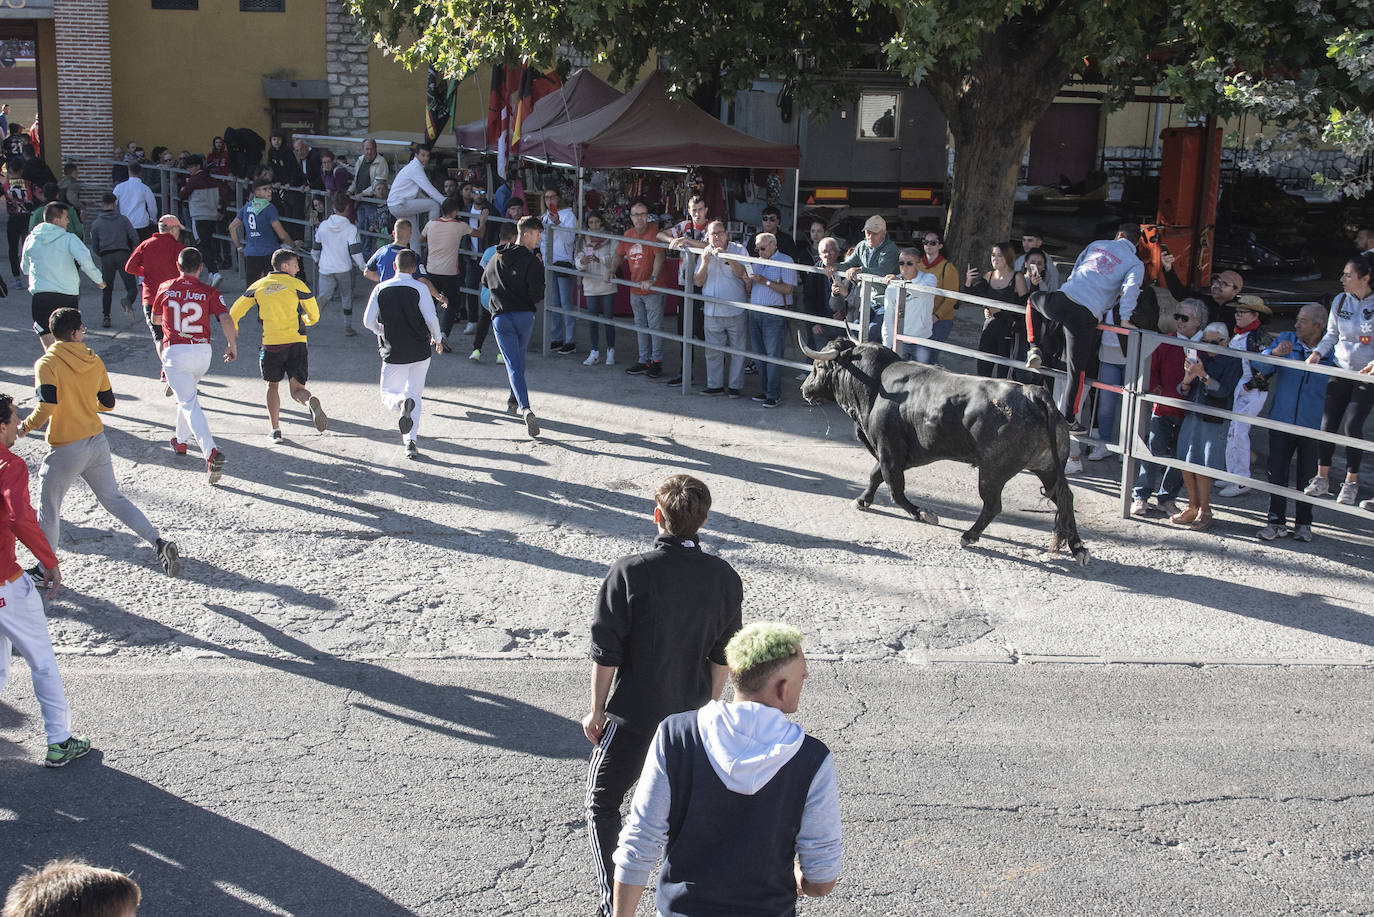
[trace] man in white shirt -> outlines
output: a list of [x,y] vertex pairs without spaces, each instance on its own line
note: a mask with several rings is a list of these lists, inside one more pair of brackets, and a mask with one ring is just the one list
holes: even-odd
[[430,158],[430,148],[421,145],[415,150],[413,159],[398,171],[392,183],[386,205],[394,218],[404,218],[415,217],[416,228],[423,228],[423,221],[418,218],[422,214],[429,220],[437,219],[444,199],[441,192],[432,184],[425,171]]
[[[747,346],[747,317],[743,308],[710,300],[744,301],[747,297],[745,286],[745,268],[742,262],[721,260],[720,254],[746,255],[743,245],[729,242],[725,226],[721,221],[713,221],[706,228],[706,246],[701,252],[693,281],[707,300],[704,306],[704,331],[707,345],[706,356],[707,386],[702,394],[709,396],[725,394],[727,389],[724,373],[726,354],[714,348],[725,346],[737,350],[745,350]],[[741,396],[744,357],[733,353],[729,357],[728,393],[733,399]]]
[[[541,220],[551,241],[553,266],[574,269],[573,253],[577,224],[573,209],[563,206],[559,190],[549,187],[543,197],[545,208]],[[571,354],[575,352],[575,316],[556,313],[550,307],[546,318],[550,322],[551,346],[554,353]],[[560,274],[555,271],[553,275],[554,284],[549,288],[546,306],[572,310],[576,309],[576,277]]]
[[113,187],[120,213],[128,219],[141,241],[145,241],[153,234],[158,215],[156,200],[151,190],[141,179],[142,165],[136,161],[128,163],[129,178]]

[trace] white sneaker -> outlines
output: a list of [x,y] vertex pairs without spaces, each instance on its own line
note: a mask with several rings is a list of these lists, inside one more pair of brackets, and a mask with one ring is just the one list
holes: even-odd
[[207,284],[217,289],[219,288],[222,278],[220,273],[216,272],[210,272],[207,276]]
[[600,361],[600,355],[598,350],[591,350],[587,358],[583,361],[583,365],[588,366],[597,365]]
[[1329,486],[1329,481],[1327,477],[1318,476],[1314,476],[1304,490],[1305,495],[1314,497],[1327,495],[1330,493]]
[[1149,511],[1148,501],[1144,498],[1135,498],[1131,506],[1130,514],[1134,516],[1144,516],[1148,515]]
[[1374,499],[1368,499],[1360,502],[1360,507],[1368,511],[1374,512]]
[[1081,459],[1071,456],[1066,462],[1064,469],[1065,475],[1071,475],[1083,472],[1083,465]]
[[1105,445],[1099,444],[1093,444],[1084,456],[1086,460],[1094,462],[1100,461],[1109,457],[1112,453]]
[[463,333],[468,335],[475,333],[476,329],[476,323],[469,322],[465,325]]
[[611,366],[615,365],[615,350],[611,348],[606,351],[606,356],[604,362],[606,366]]
[[1286,527],[1278,525],[1274,523],[1269,523],[1263,528],[1257,531],[1257,535],[1261,540],[1272,541],[1288,537],[1292,534]]
[[1342,483],[1341,488],[1336,500],[1337,503],[1352,506],[1356,505],[1359,486],[1358,482],[1347,481]]
[[1237,484],[1228,482],[1217,489],[1217,495],[1226,498],[1232,498],[1240,496],[1250,492],[1251,488],[1245,485]]

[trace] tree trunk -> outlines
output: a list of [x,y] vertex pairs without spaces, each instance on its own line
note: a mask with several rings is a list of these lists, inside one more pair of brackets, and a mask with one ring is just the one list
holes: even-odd
[[1025,21],[1004,25],[986,37],[979,58],[964,68],[934,68],[927,82],[947,119],[954,144],[954,159],[945,253],[959,267],[961,279],[970,264],[985,272],[989,269],[989,250],[993,243],[1010,239],[1014,198],[1021,162],[1033,129],[1067,79],[1073,66],[1059,59],[1054,24]]

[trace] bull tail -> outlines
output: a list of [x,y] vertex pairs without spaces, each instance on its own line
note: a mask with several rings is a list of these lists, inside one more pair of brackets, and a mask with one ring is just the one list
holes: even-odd
[[1051,553],[1057,553],[1061,545],[1066,542],[1075,558],[1081,565],[1086,565],[1090,555],[1078,536],[1073,508],[1072,492],[1068,483],[1064,468],[1066,456],[1061,456],[1058,450],[1058,422],[1064,418],[1042,385],[1029,386],[1032,398],[1038,402],[1044,413],[1049,448],[1052,464],[1053,488],[1042,487],[1041,493],[1056,505],[1053,539],[1050,546]]

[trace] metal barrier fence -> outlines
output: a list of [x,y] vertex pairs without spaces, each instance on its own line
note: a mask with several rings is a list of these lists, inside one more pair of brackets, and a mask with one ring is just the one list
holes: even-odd
[[[1086,387],[1121,398],[1116,419],[1117,442],[1104,441],[1085,434],[1073,437],[1081,443],[1102,447],[1122,457],[1121,502],[1123,519],[1129,515],[1133,486],[1142,462],[1242,485],[1256,491],[1321,506],[1352,517],[1371,518],[1367,510],[1304,494],[1302,480],[1294,488],[1281,488],[1254,477],[1247,478],[1168,456],[1151,455],[1145,438],[1153,405],[1160,404],[1191,412],[1326,443],[1374,451],[1374,442],[1199,404],[1184,399],[1152,394],[1149,390],[1150,357],[1159,346],[1180,347],[1353,381],[1373,385],[1370,375],[1217,345],[1103,323],[1099,331],[1127,335],[1122,384],[1088,379]],[[682,283],[677,288],[652,283],[648,292],[681,298],[682,332],[655,330],[570,307],[550,305],[547,293],[543,311],[615,328],[625,333],[650,335],[681,345],[682,392],[692,392],[695,349],[709,350],[809,372],[811,363],[725,346],[711,345],[695,337],[695,304],[715,303],[834,329],[837,334],[853,335],[852,322],[795,310],[708,297],[696,291],[693,281],[698,253],[686,245],[680,249]],[[884,339],[892,346],[908,344],[1044,377],[1056,383],[1067,380],[1064,371],[1047,367],[1029,371],[1021,360],[944,341],[910,336],[899,331],[904,300],[899,296],[897,308],[883,315]],[[618,277],[608,278],[553,264],[554,232],[544,232],[545,291],[553,289],[556,276],[610,281],[614,286],[638,289],[640,285]],[[859,273],[858,330],[863,340],[875,314],[874,297],[884,294],[885,278]],[[920,292],[1024,317],[1025,308],[963,292],[922,286]],[[147,164],[143,168],[164,173],[158,195],[161,212],[181,212],[172,201],[173,176],[190,174],[185,170]],[[576,239],[597,238],[668,250],[671,244],[584,229],[554,231],[574,233]],[[250,182],[230,176],[214,176],[232,188],[235,214],[247,200]],[[282,216],[283,222],[302,227],[303,254],[309,257],[315,234],[311,220]],[[750,265],[779,266],[777,261],[721,252],[714,257]],[[813,265],[794,263],[785,266],[801,277],[826,271]],[[540,351],[548,356],[551,342],[551,325],[544,321]],[[307,208],[326,192],[287,188],[303,195]],[[389,239],[381,233],[362,232],[379,246]],[[460,257],[475,260],[482,253],[462,246]],[[488,215],[488,223],[513,222],[503,216]],[[477,297],[477,288],[461,284],[462,293]],[[1090,432],[1096,425],[1091,415],[1084,424]],[[361,199],[361,203],[386,204],[378,199]],[[92,160],[98,164],[115,165],[114,160]],[[241,271],[241,256],[232,253]],[[227,233],[214,236],[228,242]],[[422,226],[413,227],[417,238]]]
[[[1374,442],[1199,404],[1184,399],[1152,394],[1149,390],[1150,357],[1159,346],[1181,347],[1271,365],[1374,385],[1370,376],[1334,367],[1301,363],[1291,358],[1244,352],[1160,333],[1102,323],[1097,327],[1101,332],[1127,335],[1122,384],[1092,379],[1085,384],[1093,390],[1121,397],[1115,425],[1120,433],[1116,442],[1104,441],[1085,434],[1073,437],[1081,443],[1101,447],[1121,456],[1121,513],[1128,518],[1133,489],[1141,462],[1195,473],[1219,481],[1245,485],[1252,490],[1321,506],[1349,516],[1371,519],[1369,511],[1303,493],[1304,480],[1292,488],[1277,487],[1264,480],[1244,477],[1172,457],[1151,455],[1145,438],[1152,406],[1158,404],[1248,425],[1253,429],[1273,430],[1319,442],[1374,451]],[[755,312],[833,328],[852,337],[851,323],[830,317],[737,301],[714,299],[693,291],[695,252],[682,248],[682,287],[651,286],[651,292],[681,297],[683,332],[657,331],[563,307],[545,305],[545,310],[637,333],[647,333],[681,344],[682,392],[691,392],[694,348],[708,349],[807,371],[811,363],[767,356],[754,349],[746,350],[710,345],[694,337],[694,302],[716,302]],[[910,336],[900,332],[902,299],[899,295],[897,308],[883,314],[884,338],[895,349],[897,344],[912,344],[1048,378],[1057,383],[1068,380],[1065,371],[1046,367],[1028,371],[1023,361],[944,341]],[[860,286],[858,326],[860,337],[865,337],[875,311],[872,300],[887,286],[884,278],[860,273],[856,279]],[[1025,308],[968,293],[921,286],[919,292],[1025,317]],[[594,275],[553,265],[551,232],[544,235],[546,287],[551,286],[555,275],[600,279]],[[650,247],[668,248],[667,243],[639,240],[609,233],[578,230],[577,236],[629,241]],[[722,260],[777,266],[776,261],[731,254],[717,254]],[[801,277],[808,273],[824,273],[823,269],[804,264],[788,264]],[[542,349],[547,356],[550,340],[549,323],[545,322]],[[615,276],[609,280],[616,286],[638,286]],[[1095,426],[1091,416],[1083,423],[1090,432]]]

